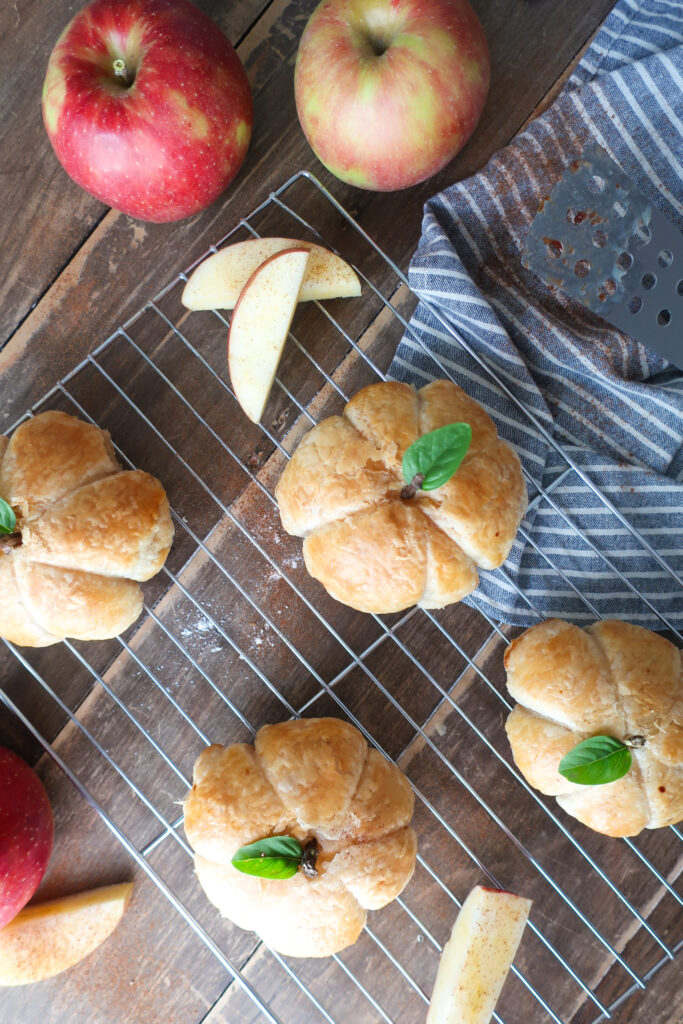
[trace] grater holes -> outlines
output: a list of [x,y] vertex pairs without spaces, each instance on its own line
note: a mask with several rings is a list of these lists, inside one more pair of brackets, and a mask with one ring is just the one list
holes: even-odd
[[559,240],[551,238],[543,238],[546,248],[546,257],[549,259],[556,259],[560,257],[563,252],[563,245]]
[[654,288],[657,282],[656,275],[651,273],[647,273],[643,275],[641,282],[643,288],[648,291]]
[[678,283],[677,288],[677,292],[679,296],[683,296],[683,279],[681,279]]
[[590,272],[591,268],[591,263],[587,260],[583,259],[576,262],[574,269],[574,272],[577,277],[582,278],[587,277]]
[[601,229],[597,229],[592,236],[592,241],[593,245],[597,248],[604,248],[608,240],[607,232]]
[[616,201],[613,205],[612,209],[615,216],[619,218],[622,218],[626,216],[628,208],[628,203],[623,201]]
[[627,251],[622,251],[619,255],[616,262],[619,269],[626,271],[630,268],[633,263],[633,257],[631,253]]
[[671,312],[667,309],[663,309],[658,312],[657,318],[657,324],[661,326],[666,326],[670,323],[671,319]]
[[598,294],[599,301],[604,302],[608,296],[611,296],[615,294],[617,290],[617,284],[613,278],[609,278],[601,284]]
[[634,314],[638,313],[641,309],[643,304],[642,299],[638,296],[633,296],[629,302],[627,307],[630,313]]
[[673,261],[673,255],[671,251],[667,249],[663,249],[658,255],[658,262],[659,266],[665,269],[669,267]]
[[586,219],[587,215],[586,211],[582,210],[577,210],[572,207],[569,207],[566,212],[566,218],[567,222],[577,225],[581,223]]
[[636,242],[642,245],[647,245],[651,239],[651,229],[646,225],[640,225],[634,233],[633,237]]
[[604,190],[605,186],[605,180],[598,175],[593,175],[588,181],[587,186],[588,192],[593,195],[601,194]]

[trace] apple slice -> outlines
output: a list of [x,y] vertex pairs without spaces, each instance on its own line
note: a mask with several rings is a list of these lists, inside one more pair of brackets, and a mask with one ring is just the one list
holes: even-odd
[[204,260],[193,272],[183,291],[182,302],[190,310],[219,309],[232,309],[247,281],[258,267],[277,252],[292,248],[307,249],[310,253],[310,258],[299,296],[299,301],[315,300],[359,296],[361,291],[359,279],[350,266],[326,248],[305,241],[272,237],[247,240],[227,247]]
[[91,952],[109,936],[119,922],[132,891],[132,882],[104,887],[26,907],[10,923],[0,930],[0,986],[15,986],[39,981],[53,976],[76,964]]
[[454,924],[451,935],[442,952],[427,1019],[427,1024],[488,1024],[519,945],[530,910],[531,900],[504,891],[478,886],[472,890],[463,904]]
[[250,277],[240,294],[232,316],[228,339],[228,360],[231,379],[235,395],[243,410],[253,422],[258,422],[263,413],[284,347],[309,259],[309,249],[294,248],[277,252],[262,263]]

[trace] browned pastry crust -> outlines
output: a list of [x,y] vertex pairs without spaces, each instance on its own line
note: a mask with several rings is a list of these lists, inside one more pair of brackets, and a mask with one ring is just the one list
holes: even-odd
[[[506,729],[516,764],[532,786],[556,798],[563,809],[594,830],[612,836],[632,836],[644,829],[674,824],[683,818],[683,678],[681,652],[668,640],[641,627],[618,621],[599,621],[585,630],[561,620],[550,620],[529,629],[512,643],[505,654],[508,690],[518,703],[507,720]],[[632,749],[632,768],[619,781],[595,787],[571,783],[556,771],[561,758],[581,740],[600,734],[622,739],[633,736],[645,736],[645,747]]]
[[[195,764],[193,786],[184,806],[186,836],[195,851],[195,867],[200,884],[221,913],[242,928],[256,931],[273,949],[290,956],[327,956],[355,942],[366,920],[366,911],[384,906],[398,895],[412,876],[416,855],[416,835],[410,826],[414,801],[412,789],[401,772],[367,744],[356,728],[336,719],[307,719],[262,727],[253,744],[213,745],[204,750]],[[291,835],[303,843],[315,837],[319,847],[317,878],[309,879],[299,872],[289,880],[271,880],[245,875],[232,866],[230,860],[239,847],[271,835]]]
[[[528,502],[519,458],[511,446],[497,437],[495,426],[481,406],[451,381],[438,380],[417,391],[402,383],[384,382],[361,389],[347,405],[342,415],[325,419],[304,436],[277,484],[276,494],[283,526],[290,534],[304,537],[303,553],[307,569],[338,600],[359,610],[381,614],[398,611],[415,604],[427,608],[441,608],[471,593],[478,584],[477,566],[491,570],[503,563],[508,554]],[[472,443],[459,469],[443,487],[404,500],[401,464],[406,449],[423,434],[459,420],[472,426]]]
[[108,433],[63,412],[49,411],[23,423],[9,439],[0,438],[0,495],[14,507],[22,545],[0,555],[0,584],[5,612],[0,625],[0,636],[20,645],[45,646],[66,638],[99,639],[118,635],[140,615],[143,594],[137,582],[150,578],[162,567],[174,537],[166,493],[157,479],[142,471],[122,471],[115,457]]

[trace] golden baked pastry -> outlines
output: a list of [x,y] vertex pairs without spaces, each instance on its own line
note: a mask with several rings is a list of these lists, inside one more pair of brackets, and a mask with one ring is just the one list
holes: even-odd
[[16,644],[36,647],[50,645],[67,637],[84,640],[109,638],[119,634],[140,615],[143,594],[137,582],[148,579],[161,568],[172,544],[173,530],[166,493],[157,479],[143,471],[122,471],[116,459],[108,433],[65,413],[50,410],[24,422],[9,439],[0,436],[0,496],[13,507],[16,517],[15,534],[0,537],[0,591],[4,597],[0,635]]
[[[257,932],[268,945],[287,956],[318,957],[332,954],[355,942],[366,921],[367,910],[383,907],[400,893],[413,873],[416,856],[416,836],[410,825],[415,799],[404,775],[373,748],[369,748],[359,730],[335,718],[292,721],[263,727],[257,733],[254,745],[209,746],[195,763],[193,787],[184,805],[186,835],[194,850],[196,875],[211,902],[239,927]],[[289,835],[304,844],[313,839],[317,844],[316,877],[308,877],[300,870],[288,880],[243,875],[230,862],[238,848],[272,835]]]
[[[585,630],[563,621],[549,620],[529,629],[510,645],[505,656],[508,691],[518,703],[507,719],[506,729],[516,764],[530,784],[543,793],[554,796],[565,811],[594,830],[612,836],[632,836],[644,829],[674,824],[683,818],[683,681],[681,652],[663,637],[638,626],[619,621],[599,621]],[[644,746],[632,748],[632,767],[621,779],[602,785],[578,785],[558,774],[559,760],[581,741],[595,735],[607,735],[623,741],[633,737],[644,737]]]
[[[506,559],[527,504],[526,489],[518,456],[508,443],[498,438],[495,426],[482,407],[451,381],[438,380],[417,391],[404,383],[384,382],[361,389],[346,406],[342,415],[327,418],[305,435],[275,487],[283,527],[289,534],[304,537],[303,551],[307,570],[338,600],[358,610],[380,614],[399,611],[415,604],[424,608],[441,608],[470,594],[478,584],[477,566],[492,570]],[[467,422],[472,428],[472,442],[458,471],[441,487],[403,499],[402,459],[407,448],[422,435],[454,422]]]

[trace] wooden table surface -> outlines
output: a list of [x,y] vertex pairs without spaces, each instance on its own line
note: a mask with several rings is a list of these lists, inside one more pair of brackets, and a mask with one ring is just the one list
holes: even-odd
[[[0,148],[1,215],[0,222],[0,432],[9,426],[151,297],[298,169],[311,170],[404,271],[417,244],[424,199],[444,186],[474,172],[555,96],[613,0],[473,0],[489,41],[494,75],[488,103],[476,132],[464,151],[434,179],[402,193],[376,195],[348,187],[332,178],[313,156],[298,125],[293,98],[293,66],[300,34],[317,0],[235,0],[231,3],[199,2],[232,40],[247,70],[255,100],[254,134],[248,157],[234,184],[209,210],[186,221],[167,225],[142,224],[110,210],[79,189],[64,173],[50,148],[40,118],[40,92],[48,54],[61,29],[80,6],[79,0],[14,0],[0,6],[1,109]],[[55,809],[56,839],[52,863],[38,895],[49,896],[129,878],[136,880],[135,899],[115,935],[86,961],[52,981],[0,994],[0,1020],[28,1024],[129,1024],[263,1021],[217,962],[20,721],[3,709],[0,713],[0,739],[39,765]],[[129,796],[117,793],[95,764],[89,775],[87,747],[36,685],[29,670],[4,650],[0,656],[3,690],[67,762],[77,766],[97,798],[122,807]],[[287,1021],[319,1020],[310,1004],[245,932],[228,942],[231,957]],[[124,729],[107,734],[92,677],[51,650],[29,662],[54,679],[65,704],[88,723],[98,722],[114,750],[128,743]],[[628,997],[614,1013],[615,1021],[672,1024],[683,1017],[676,964],[661,969],[645,992]],[[415,770],[438,805],[440,776],[388,717],[378,729],[393,752]],[[300,974],[327,1006],[355,997],[344,988],[344,974],[330,964]],[[378,978],[389,1016],[397,1021],[422,1021],[426,1007]],[[606,1003],[628,989],[622,971],[587,961],[582,968]],[[409,679],[398,697],[440,734],[454,725],[439,701],[414,707]],[[127,671],[111,644],[102,644],[91,657],[101,678],[118,683]],[[475,614],[463,608],[454,613],[452,625],[474,652],[487,639]],[[195,751],[182,751],[180,738],[164,733],[164,720],[157,720],[161,740],[188,772]],[[597,1016],[579,991],[561,1019],[577,1024]],[[168,883],[184,896],[192,881],[185,863],[167,868]],[[534,1024],[551,1019],[533,1002],[504,1019]],[[422,989],[429,993],[436,961],[414,956]],[[620,948],[638,964],[642,934],[623,931]],[[211,542],[229,559],[234,530],[223,522]],[[271,669],[286,692],[296,670],[275,655]],[[365,951],[346,961],[359,973],[385,970]],[[344,1020],[373,1021],[380,1018],[364,1002],[356,1012],[349,1002]],[[186,901],[202,920],[213,922],[193,889]],[[257,722],[265,721],[270,708],[268,695],[253,700]],[[177,815],[177,792],[157,796],[170,817]],[[316,666],[335,671],[334,656],[319,646]],[[387,910],[378,931],[391,947],[392,911]],[[656,923],[663,938],[673,934],[676,918],[670,914]],[[198,573],[184,564],[188,553],[179,545],[173,572]],[[374,350],[388,363],[395,340],[390,336]],[[463,868],[459,881],[462,893],[481,876]],[[154,834],[133,825],[131,830],[140,846]],[[581,885],[580,867],[567,864],[565,873]],[[209,722],[214,711],[196,707],[197,720]],[[436,928],[443,942],[451,922],[445,917]],[[660,900],[655,896],[646,913],[656,919]],[[179,605],[172,610],[178,622],[191,612]],[[235,611],[235,621],[249,630],[249,617]],[[642,951],[644,970],[651,965],[652,950]],[[485,823],[477,837],[489,849]],[[242,450],[248,456],[254,438],[245,438]],[[143,711],[144,697],[127,695]],[[352,384],[357,368],[343,369]],[[558,1006],[563,989],[558,975]]]

